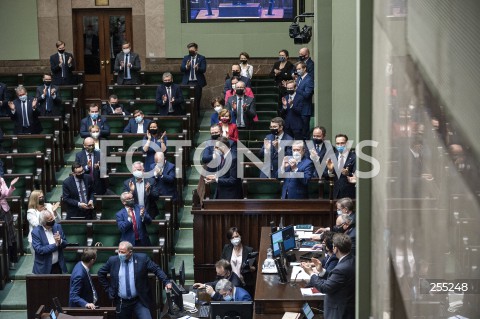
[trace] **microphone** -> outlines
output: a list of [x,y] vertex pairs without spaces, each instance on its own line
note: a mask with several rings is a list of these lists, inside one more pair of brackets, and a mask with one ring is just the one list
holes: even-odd
[[302,269],[300,269],[295,276],[294,281],[293,279],[293,283],[291,280],[290,285],[293,287],[297,286],[296,285],[296,280],[298,276],[302,271]]

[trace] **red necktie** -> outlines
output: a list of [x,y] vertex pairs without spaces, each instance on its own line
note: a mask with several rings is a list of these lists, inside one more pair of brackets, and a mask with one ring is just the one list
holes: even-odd
[[131,211],[132,217],[133,228],[135,235],[135,240],[139,240],[139,236],[138,232],[136,219],[135,212],[131,207],[130,209],[130,213]]

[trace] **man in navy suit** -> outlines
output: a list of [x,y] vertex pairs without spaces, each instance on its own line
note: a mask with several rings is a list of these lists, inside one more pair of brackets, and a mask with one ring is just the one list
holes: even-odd
[[151,224],[152,219],[144,207],[135,204],[134,196],[129,192],[125,192],[121,194],[120,199],[124,206],[125,207],[116,213],[116,219],[118,227],[121,233],[120,241],[128,241],[134,246],[152,246],[147,232],[146,225]]
[[120,115],[125,116],[127,113],[125,108],[123,105],[118,103],[118,96],[114,94],[113,94],[109,96],[109,100],[108,103],[103,106],[103,114],[108,115]]
[[[269,167],[263,167],[260,173],[260,178],[278,178],[278,152],[282,150],[281,141],[293,141],[292,137],[284,132],[284,121],[281,117],[276,117],[271,120],[270,125],[270,130],[271,134],[268,134],[265,139],[264,144],[261,149],[259,153],[259,157],[264,159],[266,162],[264,165],[268,162],[265,158],[266,154],[270,153],[270,163]],[[284,155],[288,156],[292,156],[291,146],[284,146]]]
[[307,68],[307,72],[312,76],[312,79],[314,79],[314,63],[310,56],[310,53],[308,48],[306,47],[304,47],[299,50],[299,61],[301,61],[305,63]]
[[117,78],[117,84],[121,85],[140,84],[140,77],[141,63],[139,55],[131,51],[131,47],[129,42],[124,42],[122,45],[122,52],[119,52],[116,57],[114,67],[114,71],[118,73]]
[[126,127],[124,128],[123,133],[135,133],[133,134],[139,133],[143,134],[147,132],[149,124],[150,124],[151,120],[147,119],[144,119],[144,115],[143,111],[139,110],[135,110],[133,113],[134,118],[130,119]]
[[62,228],[60,224],[55,224],[55,216],[50,212],[45,210],[41,212],[40,219],[40,225],[36,226],[32,231],[32,246],[35,252],[35,256],[32,274],[58,274],[67,273],[67,269],[64,261],[63,250],[67,245],[68,243]]
[[206,58],[198,53],[198,45],[195,43],[189,43],[187,47],[189,51],[189,54],[185,56],[182,61],[180,70],[183,74],[182,83],[184,85],[191,85],[195,86],[195,101],[197,108],[198,115],[200,111],[200,105],[202,94],[202,88],[206,86],[207,82],[204,74],[206,71],[207,65]]
[[302,109],[302,97],[296,94],[296,85],[295,81],[291,80],[286,83],[286,90],[287,94],[282,99],[282,106],[279,110],[279,114],[285,121],[285,132],[289,135],[298,140],[303,140],[303,134]]
[[137,161],[132,164],[132,171],[133,177],[129,178],[124,181],[124,192],[130,192],[133,196],[136,205],[144,206],[149,215],[153,217],[153,218],[159,214],[158,208],[156,204],[156,198],[152,190],[155,183],[155,178],[144,178],[144,167],[143,162]]
[[155,162],[151,165],[150,170],[154,170],[154,175],[155,183],[152,190],[152,196],[157,199],[160,196],[171,196],[174,201],[177,199],[176,180],[175,169],[175,165],[166,160],[163,152],[160,151],[155,154],[154,158]]
[[37,107],[38,103],[36,98],[28,98],[26,87],[19,85],[15,90],[17,95],[17,99],[8,103],[10,110],[10,117],[15,123],[14,130],[14,134],[40,134],[42,130],[42,126],[40,120],[39,121],[40,109]]
[[205,183],[217,183],[217,186],[214,198],[219,199],[242,199],[243,195],[241,179],[237,177],[237,158],[236,153],[232,152],[227,138],[222,136],[216,141],[215,150],[219,150],[220,163],[216,174],[207,175],[205,178]]
[[81,260],[75,266],[72,271],[70,279],[69,307],[80,307],[90,309],[95,309],[95,304],[98,299],[98,295],[91,278],[90,271],[96,261],[97,253],[95,249],[87,248],[82,252]]
[[[305,156],[305,147],[303,141],[297,141],[299,140],[293,142],[292,149],[292,156],[284,156],[283,165],[280,170],[279,178],[284,178],[284,183],[282,189],[282,199],[308,199],[308,184],[313,175],[314,167],[310,159]],[[303,177],[287,176],[295,173],[303,173]]]
[[[309,156],[313,163],[317,162],[321,165],[327,151],[326,146],[324,142],[326,135],[326,131],[325,127],[321,126],[315,126],[312,132],[312,136],[313,148],[309,150]],[[318,173],[315,169],[314,173],[314,177],[319,177]],[[324,174],[322,171],[320,175]]]
[[251,87],[251,83],[250,78],[243,76],[241,76],[241,68],[239,64],[233,64],[231,69],[232,73],[232,77],[229,78],[225,80],[223,95],[225,95],[227,91],[233,89],[232,84],[232,78],[236,77],[245,84],[245,87]]
[[173,83],[173,75],[169,72],[165,72],[162,77],[163,83],[157,87],[156,94],[156,104],[158,107],[158,113],[163,116],[168,115],[182,115],[183,113],[182,106],[184,101],[182,91],[179,85]]
[[59,90],[58,86],[52,84],[52,76],[49,74],[43,74],[43,85],[38,86],[36,90],[37,106],[40,110],[42,116],[50,116],[48,115],[57,116],[62,116],[61,102],[62,102],[59,94]]
[[236,124],[238,129],[250,129],[253,125],[253,119],[256,115],[256,110],[255,99],[251,97],[244,95],[245,89],[245,82],[239,81],[236,85],[235,93],[237,93],[229,98],[225,106],[232,114],[232,118],[231,122]]
[[96,103],[91,103],[89,106],[89,115],[81,120],[80,131],[80,135],[82,138],[91,137],[91,133],[89,131],[89,127],[92,125],[96,125],[100,127],[100,137],[105,138],[110,135],[110,128],[105,117],[104,116],[100,116],[99,107]]
[[85,173],[90,176],[90,177],[93,182],[94,193],[97,195],[104,195],[106,192],[105,179],[101,178],[100,173],[100,151],[95,150],[95,141],[90,137],[85,138],[83,143],[84,149],[76,154],[75,162],[81,164],[84,169]]
[[[211,139],[207,141],[205,148],[202,152],[201,157],[201,162],[204,169],[208,172],[216,172],[220,163],[220,156],[219,151],[215,152],[215,146],[216,142],[221,135],[222,131],[220,125],[215,124],[210,127],[210,131]],[[232,152],[236,152],[235,145],[236,147],[236,143],[229,139],[228,141]]]
[[[346,197],[355,198],[356,196],[356,191],[355,184],[349,182],[348,177],[353,177],[356,169],[356,155],[354,151],[347,148],[348,137],[344,134],[338,134],[335,136],[336,148],[337,152],[335,154],[337,158],[337,168],[333,167],[335,165],[331,159],[327,159],[327,168],[324,173],[325,179],[333,178],[334,182],[333,197],[334,199]],[[337,175],[337,170],[341,174]]]
[[7,89],[7,85],[3,83],[0,83],[0,116],[7,116],[9,113],[8,103],[9,99],[9,93]]
[[[118,252],[118,256],[112,256],[108,260],[98,271],[98,278],[100,283],[110,298],[116,305],[119,319],[131,319],[134,312],[137,318],[148,319],[152,319],[149,308],[152,304],[152,300],[149,283],[148,273],[154,273],[158,279],[162,281],[166,288],[171,289],[172,285],[165,274],[160,267],[153,262],[147,255],[140,253],[133,253],[133,247],[131,243],[124,241],[119,244]],[[108,273],[110,276],[109,280],[107,277]]]
[[57,41],[56,45],[58,52],[50,56],[50,62],[51,72],[53,77],[53,81],[52,81],[54,85],[70,85],[74,84],[75,80],[72,72],[75,70],[75,65],[72,53],[65,52],[65,43],[62,41]]
[[299,102],[302,107],[301,114],[303,139],[305,140],[309,138],[309,132],[310,118],[312,114],[313,105],[314,83],[312,75],[307,72],[307,68],[305,62],[297,62],[295,65],[297,74],[296,87],[295,95],[300,99]]
[[240,287],[236,287],[227,279],[222,279],[217,282],[215,287],[215,291],[221,295],[224,301],[252,301],[252,298],[248,292],[244,289]]
[[89,175],[85,175],[83,166],[77,162],[72,165],[72,175],[65,179],[62,186],[63,191],[62,200],[66,202],[67,206],[67,219],[83,218],[86,219],[93,219],[93,200],[94,198],[93,183]]
[[342,318],[351,319],[355,318],[355,259],[351,252],[352,243],[349,236],[345,234],[335,234],[333,238],[333,251],[339,260],[336,266],[328,275],[326,279],[320,278],[327,272],[320,263],[320,270],[310,267],[310,263],[302,262],[301,266],[305,272],[311,276],[309,285],[317,288],[320,292],[325,294],[324,305],[324,319],[333,319]]

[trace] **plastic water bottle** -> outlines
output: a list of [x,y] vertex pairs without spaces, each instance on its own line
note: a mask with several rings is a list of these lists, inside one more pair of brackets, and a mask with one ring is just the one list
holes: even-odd
[[268,248],[267,251],[267,259],[273,259],[273,253],[272,248]]

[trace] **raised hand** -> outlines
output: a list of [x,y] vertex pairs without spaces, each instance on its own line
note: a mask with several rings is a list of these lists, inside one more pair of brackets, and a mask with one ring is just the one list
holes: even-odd
[[167,103],[168,97],[165,93],[162,97],[162,99],[165,103],[166,101]]
[[8,104],[9,108],[13,111],[15,110],[15,106],[13,102],[14,101],[9,101]]
[[37,100],[35,97],[32,102],[32,109],[35,110],[37,105]]
[[19,179],[19,177],[14,178],[11,182],[10,187],[14,186],[14,184],[16,184]]
[[132,194],[135,190],[135,183],[134,185],[133,181],[129,181],[129,187],[131,193],[132,191]]
[[237,109],[237,104],[238,103],[234,102],[232,104],[232,109],[235,110]]

